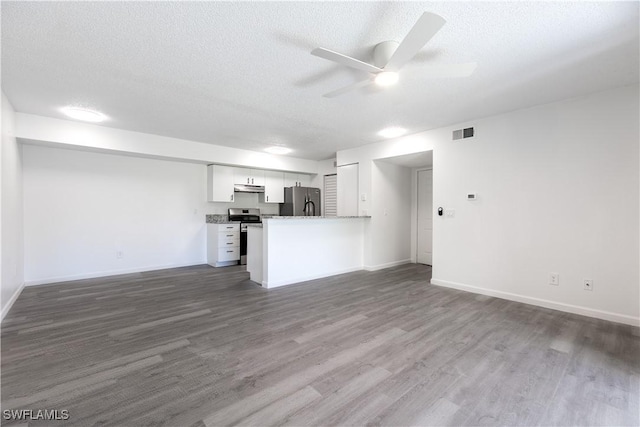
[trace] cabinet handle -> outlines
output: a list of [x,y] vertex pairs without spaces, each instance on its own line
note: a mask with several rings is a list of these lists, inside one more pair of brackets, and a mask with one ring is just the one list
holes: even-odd
[[233,235],[225,235],[228,237],[233,237]]
[[269,201],[269,196],[267,196],[266,200]]
[[233,251],[225,251],[228,253],[233,253]]
[[254,182],[254,180],[252,177],[251,179],[251,184],[255,183]]
[[234,243],[232,242],[227,242],[227,245],[231,245]]
[[234,195],[232,194],[231,193],[230,200],[233,201]]
[[250,182],[250,178],[247,178],[247,184],[251,183]]

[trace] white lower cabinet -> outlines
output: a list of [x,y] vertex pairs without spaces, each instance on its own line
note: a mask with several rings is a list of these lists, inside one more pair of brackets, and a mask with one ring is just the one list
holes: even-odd
[[236,265],[240,259],[240,225],[237,223],[227,223],[225,224],[207,224],[207,263],[212,266],[217,267]]

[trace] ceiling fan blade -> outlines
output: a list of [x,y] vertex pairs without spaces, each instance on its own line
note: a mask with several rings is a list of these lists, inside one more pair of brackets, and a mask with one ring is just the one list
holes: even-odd
[[389,71],[397,71],[407,62],[413,58],[418,52],[441,28],[446,22],[443,18],[435,14],[425,12],[419,19],[400,44],[384,68]]
[[377,73],[383,71],[382,69],[348,56],[323,48],[317,48],[312,50],[311,54],[331,61],[363,71],[373,73]]
[[474,72],[478,64],[472,61],[471,63],[451,64],[433,64],[425,66],[422,66],[418,69],[421,76],[431,78],[451,78],[468,77]]
[[372,83],[373,80],[367,79],[347,86],[333,91],[325,94],[322,96],[328,98],[333,98],[348,92],[368,85]]

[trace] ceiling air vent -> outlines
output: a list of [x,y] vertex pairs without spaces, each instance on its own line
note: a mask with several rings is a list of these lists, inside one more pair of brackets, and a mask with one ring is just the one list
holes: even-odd
[[474,136],[474,129],[475,128],[471,127],[469,128],[461,129],[453,131],[452,138],[454,140],[458,140],[463,139],[470,138]]

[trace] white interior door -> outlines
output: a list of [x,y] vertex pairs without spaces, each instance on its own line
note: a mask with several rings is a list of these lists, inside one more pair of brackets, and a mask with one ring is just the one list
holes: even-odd
[[417,172],[417,227],[418,231],[417,240],[417,262],[423,264],[432,265],[432,245],[433,223],[433,177],[432,170],[421,170]]
[[356,163],[337,167],[337,212],[338,216],[358,216],[358,185],[359,181],[358,174],[358,164]]

